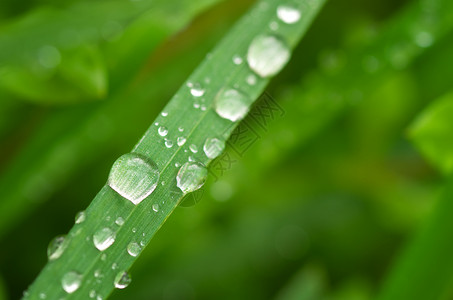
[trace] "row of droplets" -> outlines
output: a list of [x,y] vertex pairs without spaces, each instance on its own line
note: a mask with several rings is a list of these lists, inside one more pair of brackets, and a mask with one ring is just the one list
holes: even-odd
[[[116,160],[109,175],[108,185],[120,195],[136,205],[150,195],[155,189],[159,180],[159,170],[153,161],[142,155],[135,153],[128,153]],[[264,78],[272,76],[280,71],[289,59],[290,53],[289,48],[282,39],[274,35],[262,35],[254,39],[248,49],[247,60],[249,67],[259,76]],[[227,88],[222,90],[215,96],[215,110],[220,117],[235,122],[241,120],[247,113],[252,100],[244,94],[236,89]],[[181,166],[176,177],[176,185],[184,194],[198,190],[204,183],[207,177],[207,169],[201,162],[189,161]],[[93,244],[100,252],[108,249],[114,242],[116,238],[115,232],[109,226],[98,230],[93,236]],[[61,281],[63,289],[68,293],[74,293],[82,284],[82,275],[75,271],[70,271],[63,276]],[[225,143],[217,138],[209,138],[204,142],[203,151],[210,160],[215,158],[225,149]],[[50,242],[48,249],[48,260],[55,260],[62,255],[67,245],[67,241],[64,236],[58,236]],[[280,6],[277,10],[277,15],[279,19],[288,24],[292,24],[300,20],[300,11],[287,6]],[[130,277],[126,271],[120,271],[114,279],[114,286],[121,289],[127,287],[131,281]],[[126,250],[133,258],[139,255],[143,245],[136,242],[130,242]],[[189,85],[191,96],[198,97],[204,96],[205,91],[200,85]],[[160,136],[165,137],[168,133],[168,129],[161,125],[157,130]],[[85,219],[85,213],[81,212],[76,217],[76,223],[80,225]],[[252,74],[247,77],[247,82],[251,85],[256,84],[256,77]],[[183,146],[187,139],[183,137],[177,137],[177,146]],[[238,65],[242,63],[242,58],[234,55],[233,62]],[[190,145],[189,149],[195,154],[198,150],[196,145]],[[165,144],[169,149],[174,144],[166,138]],[[125,222],[121,217],[114,222],[120,226]],[[92,290],[89,296],[93,299],[97,294]],[[153,210],[158,212],[158,207],[155,203]],[[162,116],[167,116],[167,112],[163,112]],[[97,300],[103,299],[98,295]],[[184,131],[179,127],[180,132]]]

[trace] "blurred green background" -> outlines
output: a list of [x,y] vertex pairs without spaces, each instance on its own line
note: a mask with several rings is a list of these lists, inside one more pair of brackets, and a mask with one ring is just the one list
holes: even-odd
[[[380,293],[384,299],[452,299],[453,259],[449,251],[453,221],[444,202],[451,198],[448,190],[438,197],[453,167],[452,81],[453,75],[453,4],[446,0],[382,1],[329,0],[281,74],[274,79],[259,102],[230,141],[225,155],[211,166],[211,176],[202,191],[193,196],[197,205],[178,208],[165,224],[131,270],[132,282],[127,289],[115,292],[111,299],[341,299],[350,300],[375,299]],[[2,0],[0,8],[0,299],[18,299],[46,262],[46,248],[50,239],[71,229],[76,212],[84,209],[105,182],[111,165],[116,158],[131,149],[186,78],[236,20],[254,3],[249,0],[166,0],[24,1]],[[415,298],[396,298],[382,291],[412,289]]]

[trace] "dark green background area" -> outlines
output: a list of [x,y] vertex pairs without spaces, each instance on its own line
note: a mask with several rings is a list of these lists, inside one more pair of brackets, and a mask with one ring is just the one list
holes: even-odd
[[[247,146],[231,138],[226,149],[231,161],[211,165],[211,174],[204,188],[174,212],[130,271],[132,282],[127,289],[115,291],[111,299],[339,299],[343,300],[388,299],[452,299],[453,261],[449,239],[452,228],[449,179],[449,157],[453,157],[453,125],[442,107],[425,111],[440,97],[450,104],[453,73],[453,5],[446,0],[420,1],[372,1],[336,0],[327,3],[294,53],[287,67],[271,82],[265,94],[239,128],[245,131],[239,137],[248,142]],[[115,159],[132,148],[177,89],[253,1],[154,1],[142,0],[137,7],[130,1],[19,1],[5,0],[0,6],[0,299],[18,299],[45,264],[47,244],[55,236],[66,232],[73,226],[75,214],[86,207],[105,182],[110,168]],[[48,69],[42,47],[47,45],[59,50],[59,63]],[[78,37],[72,40],[61,38],[61,32]],[[388,62],[390,56],[398,60],[393,65]],[[426,121],[414,123],[427,113]]]

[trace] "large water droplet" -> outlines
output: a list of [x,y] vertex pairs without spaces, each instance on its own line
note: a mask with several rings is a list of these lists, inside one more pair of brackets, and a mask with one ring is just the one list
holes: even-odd
[[249,110],[249,105],[253,102],[247,96],[237,90],[233,89],[222,89],[216,96],[214,105],[216,113],[223,118],[227,119],[234,122],[243,119]]
[[205,142],[203,148],[205,154],[208,158],[213,159],[220,155],[224,149],[225,147],[225,143],[220,140],[216,138],[207,138]]
[[168,129],[166,127],[162,126],[161,125],[158,129],[158,134],[163,137],[167,135],[168,133]]
[[127,272],[123,271],[117,274],[114,280],[114,284],[115,288],[122,289],[126,288],[130,283],[131,281],[131,279]]
[[208,171],[206,167],[202,163],[196,162],[188,162],[183,165],[180,169],[178,173],[176,178],[178,187],[183,193],[187,193],[192,192],[202,187],[206,180]]
[[249,67],[257,74],[262,77],[269,77],[278,73],[288,61],[290,57],[290,53],[289,48],[285,42],[280,38],[274,35],[262,35],[255,38],[251,43],[248,49],[247,60]]
[[130,242],[127,247],[127,251],[131,256],[135,257],[139,254],[141,250],[141,246],[138,243],[134,242]]
[[107,227],[100,229],[93,235],[93,242],[95,246],[98,250],[103,251],[110,247],[114,242],[116,237],[116,236],[115,232],[111,229]]
[[289,6],[283,5],[282,5],[277,8],[277,15],[280,20],[288,24],[292,24],[298,22],[301,16],[301,15],[300,11],[295,8]]
[[159,179],[159,172],[157,166],[149,159],[141,155],[134,153],[129,153],[120,157],[114,164],[110,173],[108,183],[110,187],[122,196],[136,205],[138,204],[152,193],[156,187]]
[[74,271],[70,271],[63,276],[61,281],[63,289],[68,293],[70,294],[74,292],[79,288],[81,284],[82,276],[78,273]]
[[63,253],[67,245],[66,236],[64,235],[59,235],[54,238],[49,244],[47,250],[47,255],[49,260],[54,260],[60,257]]

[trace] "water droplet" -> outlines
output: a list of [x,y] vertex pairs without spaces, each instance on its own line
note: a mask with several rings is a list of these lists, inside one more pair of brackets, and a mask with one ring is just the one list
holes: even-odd
[[175,163],[175,167],[179,167],[181,165],[179,163]]
[[63,276],[61,281],[63,289],[68,293],[70,294],[74,292],[80,287],[81,283],[82,277],[79,273],[72,271],[70,271]]
[[241,57],[237,55],[233,56],[233,63],[236,65],[240,65],[243,61]]
[[195,84],[191,87],[190,91],[191,95],[195,97],[200,97],[204,95],[205,91],[199,84]]
[[137,230],[134,226],[134,228],[132,228],[132,232],[135,233],[137,232]]
[[189,147],[189,150],[190,148],[191,152],[196,153],[198,152],[198,149],[196,145],[195,144],[191,144]]
[[127,247],[127,251],[129,254],[130,255],[134,257],[138,256],[141,250],[141,248],[139,244],[135,242],[130,242]]
[[283,5],[282,5],[277,8],[277,15],[279,19],[285,23],[290,24],[297,23],[300,19],[301,15],[300,11],[295,8],[289,6]]
[[85,221],[86,217],[85,211],[81,211],[77,213],[75,219],[75,223],[78,224],[79,224]]
[[178,127],[178,131],[181,132],[185,131],[184,130],[184,128],[182,127]]
[[173,142],[171,140],[167,139],[165,139],[165,145],[167,148],[171,148],[173,146]]
[[183,137],[179,137],[178,136],[177,141],[178,146],[181,146],[185,144],[186,140],[187,139]]
[[183,193],[187,193],[192,192],[202,187],[206,180],[208,171],[206,167],[202,163],[196,162],[188,162],[183,165],[180,169],[176,177],[177,186]]
[[122,226],[124,223],[124,219],[122,217],[118,217],[115,221],[115,222],[118,226]]
[[247,76],[246,81],[249,85],[255,85],[257,81],[257,79],[255,75],[251,74]]
[[189,156],[188,159],[189,162],[195,162],[195,158],[194,160],[193,156]]
[[114,280],[114,284],[115,288],[122,289],[126,288],[130,283],[131,281],[131,279],[127,272],[123,271],[117,274]]
[[158,128],[158,134],[163,137],[167,135],[168,133],[168,129],[166,127],[162,126]]
[[161,116],[165,117],[168,116],[168,112],[164,111],[161,113]]
[[223,89],[216,95],[215,102],[215,110],[217,114],[223,118],[227,119],[234,122],[243,119],[249,110],[249,106],[253,101],[237,90],[233,89]]
[[49,244],[47,250],[47,255],[49,260],[54,260],[60,257],[63,253],[67,245],[66,236],[64,235],[59,235],[54,238]]
[[140,244],[143,248],[145,246],[145,242],[143,239],[141,242],[140,240]]
[[158,204],[154,204],[153,203],[152,208],[154,212],[158,212],[159,210],[159,205]]
[[40,293],[39,296],[40,299],[46,299],[47,297],[48,296],[44,293]]
[[117,263],[113,263],[111,267],[112,270],[114,270],[118,268],[118,264]]
[[200,104],[198,103],[194,103],[193,106],[196,110],[197,109],[200,107]]
[[110,247],[114,242],[116,237],[116,236],[115,232],[111,229],[107,227],[100,229],[93,235],[93,242],[95,246],[98,250],[103,251]]
[[251,43],[248,49],[247,60],[249,67],[257,74],[262,77],[269,77],[278,73],[288,61],[290,57],[290,53],[289,48],[283,40],[274,35],[262,35],[255,38]]
[[156,165],[149,159],[141,155],[134,153],[129,153],[120,157],[114,164],[111,170],[108,181],[109,186],[119,194],[136,205],[138,204],[152,193],[156,187],[159,179],[159,172]]
[[96,295],[96,291],[95,290],[91,290],[89,293],[89,297],[92,298],[94,298]]
[[154,125],[157,126],[159,125],[159,122],[155,122]]
[[101,295],[97,295],[96,300],[103,300],[103,297]]
[[94,275],[95,278],[101,278],[102,276],[101,271],[102,270],[99,269],[95,270]]
[[220,140],[216,138],[207,138],[205,142],[203,148],[205,154],[208,158],[213,159],[220,155],[225,148],[225,143]]
[[205,110],[207,109],[205,105],[201,105],[200,109],[203,111],[207,111]]

